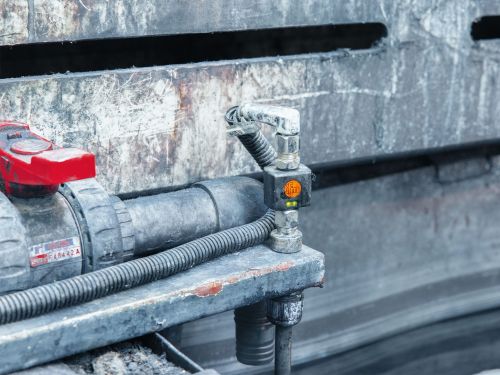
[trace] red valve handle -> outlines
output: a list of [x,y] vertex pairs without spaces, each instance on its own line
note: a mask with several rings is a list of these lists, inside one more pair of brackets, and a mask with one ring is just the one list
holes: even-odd
[[44,138],[31,132],[29,125],[10,121],[0,121],[0,172],[4,185],[4,190],[7,194],[21,197],[47,195],[55,192],[60,184],[71,181],[95,177],[95,158],[93,154],[76,148],[61,148]]

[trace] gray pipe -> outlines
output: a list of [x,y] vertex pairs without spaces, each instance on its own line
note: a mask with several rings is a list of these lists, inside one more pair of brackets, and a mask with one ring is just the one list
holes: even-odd
[[190,188],[179,191],[137,198],[123,201],[130,215],[135,231],[135,255],[143,255],[163,249],[168,249],[201,237],[224,230],[249,223],[264,215],[267,209],[263,201],[263,186],[259,181],[246,177],[231,177],[197,183]]
[[93,300],[131,288],[164,278],[178,273],[221,256],[233,253],[264,242],[274,228],[274,212],[269,210],[265,215],[251,223],[223,231],[198,239],[163,252],[134,260],[64,280],[6,295],[0,297],[0,325],[37,316],[62,308],[72,306]]
[[262,183],[245,177],[232,177],[198,183],[189,189],[123,201],[117,197],[109,195],[95,179],[80,180],[64,184],[54,196],[32,199],[8,199],[0,192],[0,205],[4,216],[9,218],[10,225],[0,225],[0,239],[4,256],[0,258],[0,295],[60,280],[125,262],[137,257],[177,246],[214,233],[249,223],[264,215],[267,209],[264,204]]

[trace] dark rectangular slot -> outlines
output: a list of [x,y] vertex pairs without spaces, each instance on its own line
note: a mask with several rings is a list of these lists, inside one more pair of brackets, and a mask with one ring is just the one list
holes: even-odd
[[496,15],[492,15],[488,16],[484,16],[474,21],[471,26],[471,35],[473,40],[497,39],[500,38],[500,16]]
[[116,39],[86,40],[87,41],[31,44],[0,47],[0,78],[7,78],[55,73],[93,71],[100,70],[213,61],[326,52],[342,49],[350,49],[354,50],[371,48],[387,35],[387,28],[382,23],[365,23],[363,24],[328,25],[212,33],[175,35]]

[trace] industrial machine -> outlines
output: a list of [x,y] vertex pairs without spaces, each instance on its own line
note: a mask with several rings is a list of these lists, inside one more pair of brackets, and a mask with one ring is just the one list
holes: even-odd
[[71,365],[97,353],[85,370],[90,374],[124,353],[125,362],[151,352],[192,372],[210,369],[224,375],[286,373],[292,367],[293,375],[413,375],[432,374],[469,375],[500,368],[500,243],[497,236],[500,217],[500,134],[498,101],[500,89],[500,1],[485,0],[374,0],[209,0],[0,0],[0,118],[24,122],[3,121],[0,130],[0,315],[0,374],[19,370],[72,373]]
[[[264,171],[264,186],[254,179],[238,177],[200,182],[185,190],[125,200],[108,194],[96,180],[94,154],[72,148],[62,148],[32,132],[27,124],[7,121],[0,123],[2,142],[2,220],[0,274],[0,324],[16,323],[7,332],[27,333],[24,339],[34,340],[23,320],[39,316],[45,324],[52,319],[48,313],[65,308],[65,314],[73,315],[72,307],[142,285],[148,289],[149,284],[219,257],[261,244],[269,238],[269,248],[278,253],[293,254],[302,251],[302,235],[298,227],[298,208],[310,205],[311,187],[311,171],[299,162],[300,116],[297,110],[264,105],[249,104],[229,109],[226,117],[230,133],[237,136]],[[277,375],[291,372],[292,327],[300,322],[302,313],[302,288],[322,283],[318,278],[323,269],[322,258],[316,254],[317,268],[306,276],[309,281],[301,286],[293,280],[284,280],[290,293],[243,305],[235,310],[237,355],[241,362],[250,365],[262,365],[272,362],[276,354],[275,367]],[[0,371],[5,372],[80,352],[79,346],[65,347],[61,352],[21,361],[32,352],[31,345],[4,332],[0,339],[2,350],[18,353],[0,365]],[[262,123],[276,127],[277,153],[259,130]],[[87,348],[103,346],[99,339],[93,339]],[[73,334],[76,340],[88,333],[77,330]],[[58,336],[60,330],[56,329],[50,334]],[[241,291],[242,298],[251,298]],[[276,335],[272,329],[272,324],[276,326]]]

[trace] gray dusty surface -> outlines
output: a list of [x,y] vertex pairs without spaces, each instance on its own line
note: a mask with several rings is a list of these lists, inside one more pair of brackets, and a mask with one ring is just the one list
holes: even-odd
[[143,346],[137,342],[126,342],[103,348],[66,358],[61,362],[51,364],[16,373],[18,375],[86,375],[90,374],[95,375],[179,375],[189,374],[188,372],[174,365],[163,356],[156,355],[148,348]]

